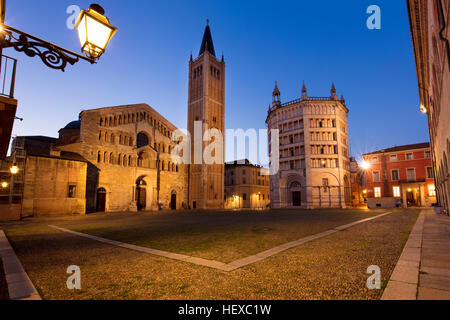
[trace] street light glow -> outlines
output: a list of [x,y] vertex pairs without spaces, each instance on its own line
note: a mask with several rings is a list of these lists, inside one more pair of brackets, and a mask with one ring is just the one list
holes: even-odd
[[425,114],[427,114],[427,108],[422,104],[420,107],[420,111]]
[[370,169],[371,166],[369,162],[364,160],[360,163],[360,167],[364,170],[366,170]]
[[7,188],[8,187],[8,183],[5,181],[4,180],[1,184],[2,188]]
[[82,51],[94,59],[98,59],[103,54],[108,43],[118,29],[111,25],[107,17],[104,16],[104,10],[101,6],[93,4],[88,10],[89,11],[82,10],[74,26],[78,33],[82,49]]
[[10,170],[11,174],[17,174],[19,170],[20,169],[16,166],[18,165],[14,165],[10,167]]

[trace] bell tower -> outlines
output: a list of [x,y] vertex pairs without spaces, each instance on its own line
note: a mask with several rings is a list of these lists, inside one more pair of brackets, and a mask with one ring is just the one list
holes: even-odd
[[202,154],[194,152],[195,144],[195,128],[201,128],[201,135],[197,132],[197,138],[202,137],[206,130],[214,128],[218,130],[224,135],[225,82],[225,64],[223,54],[221,60],[217,60],[216,56],[208,20],[204,33],[198,57],[194,59],[191,54],[189,65],[188,108],[188,122],[187,126],[191,137],[191,162],[189,170],[189,206],[193,209],[221,209],[224,205],[224,137],[220,145],[222,158],[220,163],[206,164],[202,156],[205,149],[211,142],[202,142]]

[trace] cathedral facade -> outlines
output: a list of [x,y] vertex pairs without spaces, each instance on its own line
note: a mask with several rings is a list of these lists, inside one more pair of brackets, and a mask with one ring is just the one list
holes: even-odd
[[[174,163],[172,152],[181,140],[173,141],[172,134],[177,128],[148,104],[136,104],[101,108],[81,111],[78,120],[71,122],[59,131],[58,138],[35,136],[17,137],[13,144],[11,161],[17,162],[20,155],[24,155],[21,164],[21,174],[16,177],[11,186],[12,199],[23,207],[19,210],[21,216],[37,216],[47,214],[83,214],[91,212],[110,212],[171,209],[219,209],[224,207],[224,154],[223,141],[220,142],[220,149],[216,150],[221,158],[216,164],[205,164],[202,158],[195,160],[194,143],[192,143],[192,157],[189,163]],[[188,120],[187,127],[194,140],[195,127],[204,149],[208,142],[203,142],[203,134],[210,128],[224,133],[225,62],[216,58],[210,28],[207,24],[198,57],[189,61]]]
[[[301,98],[284,103],[280,100],[280,91],[275,83],[272,106],[269,106],[266,122],[269,130],[269,149],[272,153],[274,148],[279,147],[278,157],[270,161],[278,160],[279,166],[278,172],[270,176],[270,199],[272,208],[286,208],[290,207],[313,208],[346,207],[351,205],[351,192],[349,150],[347,120],[348,110],[343,97],[338,98],[334,84],[332,85],[330,97],[312,97],[308,96],[306,87],[303,83]],[[278,130],[279,139],[278,146],[272,144],[271,130]]]

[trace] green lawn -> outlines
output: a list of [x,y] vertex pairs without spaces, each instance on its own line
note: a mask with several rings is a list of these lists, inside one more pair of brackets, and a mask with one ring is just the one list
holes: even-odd
[[367,211],[355,210],[299,210],[273,210],[271,211],[234,211],[199,213],[186,212],[137,215],[112,215],[89,219],[82,219],[75,221],[63,221],[55,224],[62,227],[77,231],[137,245],[208,259],[221,261],[227,263],[303,237],[331,229],[338,226],[386,212],[386,210]]
[[[370,216],[375,212],[351,211],[287,211],[256,213],[235,212],[229,213],[165,213],[149,215],[109,215],[72,218],[39,219],[6,227],[6,234],[34,284],[44,299],[379,299],[383,290],[367,290],[366,285],[368,265],[378,265],[381,269],[383,283],[389,278],[418,215],[419,209],[395,210],[391,214],[304,244],[229,273],[201,266],[116,247],[49,228],[47,224],[54,224],[67,228],[133,243],[170,250],[179,253],[199,253],[204,257],[225,261],[233,257],[245,255],[245,250],[252,252],[267,248],[339,225]],[[66,268],[71,265],[80,265],[82,277],[82,290],[72,291],[66,288]]]

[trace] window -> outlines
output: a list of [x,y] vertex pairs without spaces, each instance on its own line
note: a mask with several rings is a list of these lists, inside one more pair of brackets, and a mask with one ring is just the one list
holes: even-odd
[[373,163],[377,163],[378,161],[378,157],[373,157],[372,160]]
[[390,161],[393,162],[397,161],[397,155],[391,155],[390,157]]
[[146,134],[143,133],[139,133],[137,136],[137,148],[140,148],[148,145],[149,144],[149,140]]
[[415,174],[415,170],[414,168],[410,168],[408,169],[407,170],[407,180],[410,181],[414,181],[416,178]]
[[375,182],[379,182],[380,180],[380,176],[379,171],[373,171],[373,181]]
[[290,169],[294,169],[295,168],[295,164],[294,161],[290,161]]
[[328,178],[323,178],[322,181],[322,185],[323,187],[327,187],[329,185],[329,181]]
[[377,198],[381,198],[381,188],[379,187],[375,187],[374,190],[374,197]]
[[247,179],[243,178],[242,183],[245,184],[246,184],[246,180]]
[[393,196],[396,197],[400,197],[400,187],[398,186],[394,186],[393,189]]
[[243,195],[243,200],[246,200],[247,196],[245,192]]
[[426,168],[427,172],[427,178],[429,179],[433,179],[434,177],[433,171],[432,167],[428,167]]
[[399,173],[397,169],[396,170],[392,170],[391,173],[392,177],[392,181],[398,181],[399,179]]
[[431,152],[430,151],[426,151],[425,154],[425,158],[431,158]]
[[68,198],[75,198],[76,196],[76,186],[74,185],[69,185],[68,194]]
[[412,153],[408,153],[407,155],[406,153],[406,160],[413,160],[413,154]]
[[242,171],[243,176],[244,175],[246,174],[246,170],[244,168]]
[[428,193],[430,197],[432,197],[436,196],[435,186],[433,185],[428,185]]

